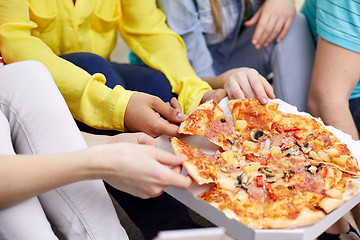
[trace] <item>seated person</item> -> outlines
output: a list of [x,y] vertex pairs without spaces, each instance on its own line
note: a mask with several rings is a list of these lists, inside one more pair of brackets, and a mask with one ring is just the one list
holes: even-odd
[[[89,2],[85,6],[83,1],[68,1],[54,0],[46,4],[40,0],[31,1],[23,0],[9,0],[0,5],[0,50],[6,63],[11,63],[26,60],[39,60],[49,69],[73,116],[79,123],[80,129],[87,132],[101,134],[112,134],[120,132],[144,132],[154,137],[164,134],[171,136],[177,135],[178,124],[200,103],[210,99],[219,102],[226,94],[223,89],[213,89],[196,75],[186,57],[186,50],[181,38],[168,28],[165,21],[165,15],[157,8],[155,0],[130,1],[126,0],[105,0]],[[166,194],[147,200],[135,197],[118,190],[107,184],[106,187],[143,233],[146,240],[154,238],[159,230],[198,227],[187,214],[187,208]],[[115,45],[118,31],[127,44],[149,67],[108,62],[109,56]],[[262,82],[258,81],[260,88],[263,88]]]
[[[354,140],[359,140],[360,124],[360,43],[359,32],[360,20],[359,16],[360,12],[360,4],[355,1],[338,1],[334,2],[328,1],[306,0],[301,10],[306,17],[313,35],[313,39],[316,44],[316,54],[314,67],[308,101],[310,113],[314,116],[321,118],[325,124],[333,126],[352,136]],[[341,218],[339,221],[318,238],[321,239],[360,239],[357,232],[348,223],[345,218]],[[360,205],[356,205],[351,211],[358,228],[360,227]]]
[[[228,1],[214,0],[158,0],[159,6],[165,13],[169,27],[183,38],[187,49],[187,56],[197,75],[207,82],[214,88],[224,87],[230,98],[258,98],[265,103],[268,96],[262,93],[263,98],[256,95],[247,94],[247,88],[244,89],[244,71],[250,71],[249,75],[252,76],[251,83],[261,75],[266,76],[273,74],[272,82],[274,87],[275,95],[279,98],[295,106],[301,111],[307,111],[307,99],[314,57],[314,45],[304,16],[296,12],[294,0],[269,0],[265,1],[257,0],[252,1],[232,0]],[[130,53],[130,60],[135,64],[134,55]],[[260,77],[264,86],[266,81],[263,77]],[[257,69],[247,69],[243,67]]]
[[148,135],[141,133],[117,135],[111,138],[85,134],[91,145],[108,142],[113,144],[99,145],[88,148],[49,72],[42,64],[34,61],[25,61],[0,67],[0,163],[0,239],[22,240],[35,239],[58,239],[54,231],[67,239],[127,239],[127,234],[121,225],[111,200],[100,178],[116,188],[142,198],[147,198],[160,195],[164,187],[171,185],[186,189],[191,183],[190,178],[179,174],[179,166],[184,160],[174,155],[155,148],[156,141]]

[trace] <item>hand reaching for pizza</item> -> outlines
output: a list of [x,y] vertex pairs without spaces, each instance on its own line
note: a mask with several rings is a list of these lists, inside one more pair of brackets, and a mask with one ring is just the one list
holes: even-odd
[[[132,95],[129,101],[125,113],[125,125],[128,130],[132,132],[144,132],[153,137],[156,137],[162,134],[170,136],[177,136],[178,124],[186,118],[186,115],[181,112],[180,106],[176,100],[172,98],[171,104],[163,102],[160,98],[145,93],[137,92]],[[168,120],[166,120],[160,116],[164,117]]]
[[216,103],[219,103],[225,96],[226,98],[226,93],[224,89],[217,89],[215,90],[210,90],[205,93],[201,101],[201,104],[207,101],[212,100]]
[[[97,159],[102,159],[101,163],[101,169],[105,171],[103,180],[118,189],[126,192],[138,197],[145,198],[154,197],[160,195],[165,187],[170,186],[181,188],[188,188],[192,182],[191,178],[180,174],[180,165],[185,160],[185,156],[178,156],[151,146],[129,143],[119,143],[115,144],[110,144],[95,146],[86,150],[89,154],[90,161],[92,156],[96,155],[101,151],[102,157]],[[99,152],[99,148],[103,148]]]
[[224,84],[224,89],[225,89],[230,100],[233,99],[241,99],[245,98],[258,99],[264,104],[267,103],[269,98],[274,99],[275,97],[272,86],[268,82],[267,80],[254,69],[250,68],[237,68],[229,70],[222,74],[218,76]]
[[285,37],[290,28],[296,12],[294,0],[266,0],[263,4],[253,17],[249,20],[244,23],[245,27],[257,25],[252,40],[252,42],[257,49],[263,46],[267,47],[276,37],[276,41],[279,42]]

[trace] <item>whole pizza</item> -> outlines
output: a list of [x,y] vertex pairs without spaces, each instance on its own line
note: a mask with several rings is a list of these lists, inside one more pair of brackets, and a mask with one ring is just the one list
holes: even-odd
[[257,100],[253,99],[229,100],[229,106],[232,116],[232,122],[228,119],[219,105],[212,101],[206,102],[193,111],[180,126],[179,133],[206,137],[210,141],[220,147],[214,154],[207,154],[175,137],[170,139],[172,147],[176,154],[186,155],[186,160],[183,164],[192,178],[199,184],[212,184],[208,191],[201,193],[197,198],[202,199],[222,211],[228,218],[235,219],[254,229],[287,228],[301,227],[315,223],[355,195],[358,191],[360,184],[359,176],[360,170],[357,162],[345,143],[341,142],[321,123],[309,116],[279,112],[277,103],[271,102],[263,105]]

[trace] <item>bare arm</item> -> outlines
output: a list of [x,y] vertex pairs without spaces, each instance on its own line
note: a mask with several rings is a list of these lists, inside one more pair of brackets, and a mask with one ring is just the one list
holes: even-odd
[[181,175],[179,165],[185,160],[181,156],[177,156],[168,152],[163,151],[152,146],[129,143],[116,143],[91,147],[80,151],[62,154],[44,155],[0,155],[0,209],[20,202],[24,200],[55,188],[78,181],[92,179],[103,179],[116,188],[142,198],[147,198],[156,196],[160,194],[165,186],[173,186],[181,188],[187,188],[191,183],[190,177]]
[[90,146],[113,143],[126,142],[155,146],[157,146],[157,143],[155,139],[150,136],[146,134],[141,132],[135,133],[120,133],[116,135],[112,136],[106,135],[102,135],[92,134],[84,132],[81,132],[81,133],[85,140],[89,147]]
[[55,155],[50,155],[0,155],[0,162],[1,166],[0,171],[0,208],[6,207],[55,188],[74,182],[86,179],[86,171],[84,171],[85,164],[84,157],[68,154],[59,154]]
[[319,117],[321,117],[325,124],[333,126],[349,134],[355,139],[360,139],[349,108],[349,96],[359,80],[360,76],[360,54],[343,48],[333,44],[319,37],[311,85],[309,95],[309,110],[312,115]]

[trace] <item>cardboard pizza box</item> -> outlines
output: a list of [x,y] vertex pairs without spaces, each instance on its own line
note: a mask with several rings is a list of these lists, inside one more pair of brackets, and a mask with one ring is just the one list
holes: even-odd
[[[184,190],[171,187],[167,187],[165,191],[172,196],[205,218],[217,226],[225,228],[225,232],[237,239],[246,239],[263,240],[267,239],[288,240],[313,240],[360,202],[360,191],[351,199],[336,209],[318,222],[312,225],[306,227],[290,229],[252,229],[241,223],[235,220],[227,218],[224,213],[202,200],[195,198],[198,194],[209,189],[210,185],[199,185],[195,182],[188,190]],[[332,132],[339,140],[346,144],[356,159],[360,160],[360,141],[355,141],[348,135],[332,127],[328,126],[326,128]],[[181,139],[194,147],[200,148],[203,152],[212,153],[219,147],[208,141],[205,137],[191,136],[187,136]],[[278,99],[272,100],[279,104],[279,110],[288,113],[310,115],[304,112],[299,113],[296,108]],[[161,136],[157,138],[159,148],[173,153],[169,140],[169,136]],[[231,113],[227,106],[228,98],[222,100],[219,104],[228,118],[232,121]],[[182,174],[187,174],[185,169]]]

